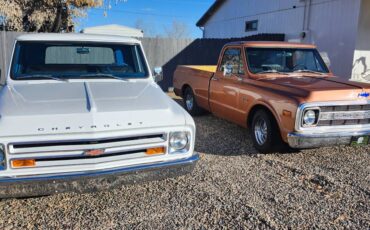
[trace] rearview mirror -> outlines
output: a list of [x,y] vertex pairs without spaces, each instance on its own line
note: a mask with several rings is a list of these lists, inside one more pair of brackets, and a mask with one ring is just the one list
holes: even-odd
[[155,82],[159,82],[163,80],[163,71],[162,67],[155,67],[153,73],[153,77]]

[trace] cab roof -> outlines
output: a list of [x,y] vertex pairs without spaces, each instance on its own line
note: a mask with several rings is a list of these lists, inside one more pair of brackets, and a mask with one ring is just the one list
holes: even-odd
[[96,35],[92,34],[72,33],[37,33],[33,34],[29,34],[23,35],[18,36],[16,40],[19,41],[58,41],[81,42],[85,41],[90,42],[107,42],[124,43],[128,43],[139,44],[140,42],[139,40],[129,37],[118,36],[110,35]]
[[281,42],[261,41],[238,41],[236,42],[231,42],[226,44],[226,46],[235,45],[241,45],[246,47],[267,48],[298,48],[315,49],[316,47],[315,45],[309,44],[300,43],[286,42]]

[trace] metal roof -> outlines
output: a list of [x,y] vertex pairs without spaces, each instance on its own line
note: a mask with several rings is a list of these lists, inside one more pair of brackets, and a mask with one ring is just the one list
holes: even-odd
[[311,48],[316,48],[316,46],[312,44],[299,43],[291,42],[271,41],[237,41],[233,42],[230,42],[225,45],[242,45],[248,47],[270,48],[308,48],[313,49]]
[[196,26],[201,27],[203,27],[206,23],[221,7],[226,1],[227,0],[216,0],[214,3],[206,12],[199,20],[196,24]]

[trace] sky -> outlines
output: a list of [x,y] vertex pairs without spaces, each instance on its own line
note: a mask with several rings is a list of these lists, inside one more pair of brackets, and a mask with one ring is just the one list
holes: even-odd
[[[189,37],[196,38],[202,37],[202,32],[195,24],[213,3],[215,0],[125,0],[120,0],[116,4],[116,0],[112,0],[111,9],[106,11],[102,8],[90,9],[86,18],[77,19],[78,26],[75,28],[79,31],[86,27],[96,26],[110,24],[118,24],[133,27],[139,24],[145,29],[144,33],[148,36],[164,36],[167,27],[169,29],[174,21],[186,24],[189,30]],[[106,12],[107,16],[104,16],[104,12]]]

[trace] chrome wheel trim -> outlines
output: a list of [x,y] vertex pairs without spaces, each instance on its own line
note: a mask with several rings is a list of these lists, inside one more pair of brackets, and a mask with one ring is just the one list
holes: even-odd
[[193,108],[194,102],[194,98],[191,94],[187,94],[186,97],[186,106],[189,111],[191,111]]
[[257,122],[255,123],[254,130],[255,138],[258,144],[262,146],[262,145],[266,143],[267,137],[267,122],[263,119],[259,118]]

